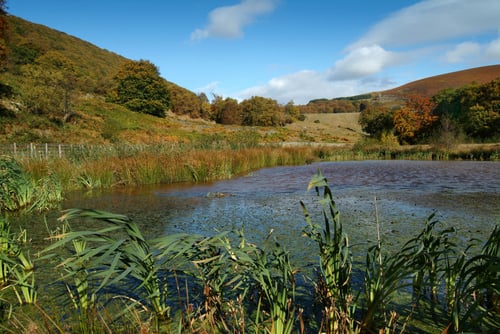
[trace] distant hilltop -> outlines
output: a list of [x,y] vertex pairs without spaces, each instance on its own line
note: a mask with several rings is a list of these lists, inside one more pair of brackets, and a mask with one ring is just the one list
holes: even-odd
[[443,74],[422,79],[405,84],[399,87],[376,93],[382,96],[386,96],[405,97],[411,95],[419,95],[427,97],[432,97],[442,90],[450,88],[456,89],[468,84],[474,83],[481,84],[487,83],[497,78],[500,78],[500,65],[491,65]]

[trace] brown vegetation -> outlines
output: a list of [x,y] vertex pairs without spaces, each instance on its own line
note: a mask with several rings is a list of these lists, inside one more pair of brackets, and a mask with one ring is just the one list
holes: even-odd
[[443,74],[426,78],[408,83],[404,85],[388,90],[377,93],[382,97],[394,96],[397,97],[406,97],[410,95],[419,95],[430,98],[442,90],[450,88],[456,89],[471,83],[483,84],[500,77],[500,65],[492,65]]

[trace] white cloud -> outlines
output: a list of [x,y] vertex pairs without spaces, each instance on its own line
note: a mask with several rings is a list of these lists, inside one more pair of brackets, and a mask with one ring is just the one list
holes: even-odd
[[388,81],[383,79],[331,81],[325,73],[313,71],[306,70],[271,79],[267,84],[253,87],[234,94],[241,100],[256,96],[261,96],[275,99],[280,103],[284,104],[292,100],[297,104],[305,104],[312,99],[319,98],[328,98],[344,96],[350,96],[373,91],[377,91],[387,89],[394,86],[394,83]]
[[394,65],[401,61],[402,57],[392,52],[387,51],[378,45],[373,45],[371,46],[364,46],[353,50],[344,58],[336,62],[330,71],[329,76],[331,80],[340,80],[353,79],[368,76],[379,72],[387,66]]
[[481,51],[481,47],[479,43],[471,42],[464,42],[459,44],[452,50],[446,53],[445,57],[445,61],[452,63],[458,63],[471,58],[472,56],[477,58]]
[[374,26],[359,40],[350,46],[352,50],[366,45],[379,44],[385,47],[394,46],[412,46],[456,38],[461,38],[487,32],[493,32],[498,30],[499,26],[500,1],[496,0],[426,0],[400,10]]
[[243,28],[253,22],[253,21],[257,16],[271,12],[275,9],[276,0],[243,0],[240,4],[229,6],[220,7],[213,10],[209,13],[209,24],[203,29],[196,29],[191,35],[191,40],[198,40],[212,37],[235,38],[241,37],[243,34]]
[[499,61],[500,61],[500,37],[491,42],[486,46],[485,55],[488,60]]

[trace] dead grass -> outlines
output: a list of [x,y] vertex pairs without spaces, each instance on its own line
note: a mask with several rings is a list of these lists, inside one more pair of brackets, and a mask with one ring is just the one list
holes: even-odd
[[298,121],[286,126],[287,134],[287,141],[295,142],[339,143],[352,144],[359,140],[362,134],[361,125],[358,123],[359,113],[322,113],[320,114],[306,114],[306,121]]

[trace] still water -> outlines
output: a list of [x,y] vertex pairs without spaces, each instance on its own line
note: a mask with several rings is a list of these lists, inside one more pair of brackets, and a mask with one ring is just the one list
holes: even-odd
[[[319,170],[327,178],[341,214],[345,232],[349,235],[354,252],[363,253],[376,239],[376,211],[381,225],[382,238],[388,247],[400,244],[420,232],[427,217],[433,212],[444,228],[454,226],[458,231],[458,238],[465,243],[471,238],[486,239],[496,223],[500,224],[500,162],[377,161],[327,162],[301,166],[268,168],[229,180],[206,184],[161,185],[123,189],[119,188],[100,193],[71,193],[63,204],[63,208],[92,208],[128,215],[137,223],[146,236],[153,237],[179,232],[213,235],[219,231],[233,230],[244,228],[246,237],[257,244],[266,238],[270,232],[291,252],[293,259],[309,262],[311,254],[316,252],[315,246],[302,236],[302,230],[306,225],[300,203],[304,202],[314,220],[321,225],[323,221],[315,192],[306,190],[309,180]],[[47,219],[54,221],[56,216]]]

